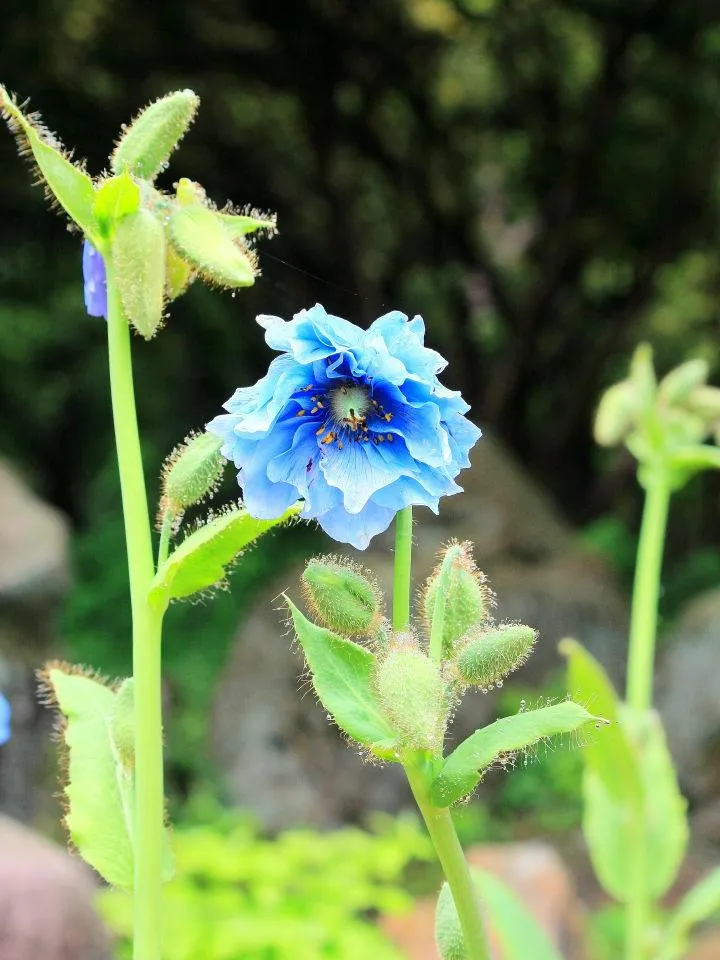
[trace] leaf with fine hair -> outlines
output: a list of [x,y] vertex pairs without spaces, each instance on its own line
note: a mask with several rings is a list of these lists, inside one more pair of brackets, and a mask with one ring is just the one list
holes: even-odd
[[297,637],[303,651],[312,676],[312,681],[319,700],[344,732],[377,755],[386,759],[395,759],[396,732],[386,718],[374,688],[375,658],[371,651],[322,627],[316,626],[288,599],[288,605]]
[[229,288],[249,286],[254,284],[257,271],[255,260],[252,253],[235,240],[225,228],[220,214],[200,205],[196,204],[177,208],[171,215],[169,222],[169,233],[172,244],[184,259],[190,264],[207,280]]
[[18,142],[21,153],[28,153],[35,161],[41,178],[47,188],[49,196],[55,199],[71,219],[96,246],[100,243],[93,213],[95,193],[91,178],[78,166],[71,161],[51,134],[34,118],[26,117],[5,88],[0,85],[0,111]]
[[252,518],[243,507],[232,508],[202,526],[187,537],[170,555],[157,572],[150,586],[149,597],[151,602],[162,606],[174,598],[184,598],[203,591],[224,580],[228,567],[242,551],[265,533],[295,517],[301,510],[300,504],[287,509],[280,517],[268,520]]
[[565,701],[557,704],[507,717],[478,730],[457,747],[445,760],[438,774],[432,782],[430,790],[432,802],[438,807],[446,807],[469,795],[481,779],[483,771],[502,755],[526,748],[558,734],[575,732],[591,722],[603,722],[574,701]]
[[[134,853],[133,846],[134,764],[128,746],[116,740],[117,692],[106,684],[67,664],[50,663],[40,675],[50,703],[58,708],[64,719],[60,729],[60,741],[66,754],[64,768],[67,778],[64,789],[67,806],[65,821],[73,843],[83,858],[111,885],[127,889],[133,886]],[[167,833],[162,874],[166,880],[172,875],[172,865]]]

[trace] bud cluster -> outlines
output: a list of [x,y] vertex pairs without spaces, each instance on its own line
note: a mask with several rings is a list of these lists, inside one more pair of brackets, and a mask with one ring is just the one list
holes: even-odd
[[537,638],[536,630],[522,624],[506,623],[497,624],[490,618],[495,599],[484,575],[476,568],[469,543],[452,542],[441,553],[437,567],[427,581],[420,597],[420,610],[426,636],[422,638],[411,628],[401,631],[393,630],[383,615],[383,597],[373,577],[346,559],[335,557],[313,558],[302,575],[302,587],[309,607],[318,623],[347,639],[367,638],[374,651],[374,691],[385,716],[395,731],[402,749],[440,755],[447,725],[462,692],[472,686],[485,692],[503,683],[505,677],[522,665],[530,654]]
[[659,447],[669,449],[700,443],[709,437],[720,444],[720,388],[708,385],[709,367],[704,359],[695,359],[682,363],[658,382],[654,369],[651,348],[646,344],[641,344],[633,356],[628,377],[608,389],[601,399],[596,415],[594,431],[597,443],[608,447],[624,442],[641,461]]

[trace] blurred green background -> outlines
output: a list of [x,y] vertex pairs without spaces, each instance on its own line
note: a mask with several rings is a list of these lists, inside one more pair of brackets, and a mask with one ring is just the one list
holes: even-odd
[[[626,580],[631,570],[638,508],[631,461],[622,454],[597,452],[591,438],[592,413],[601,389],[624,373],[629,350],[643,337],[653,341],[660,373],[686,356],[705,356],[717,376],[720,16],[715,4],[680,0],[509,0],[308,0],[301,4],[221,0],[39,0],[5,0],[0,15],[0,70],[3,82],[31,104],[95,174],[102,171],[118,127],[149,99],[184,85],[197,90],[204,104],[166,179],[183,174],[204,184],[212,198],[277,210],[280,236],[260,244],[261,280],[234,298],[196,286],[176,305],[161,338],[136,349],[138,397],[149,477],[177,441],[210,418],[238,384],[252,382],[269,362],[255,313],[290,314],[314,301],[361,324],[392,308],[425,315],[431,341],[451,360],[445,381],[464,392],[478,421],[496,432]],[[48,213],[8,135],[0,138],[0,451],[20,466],[36,490],[67,513],[74,527],[76,586],[64,612],[63,631],[71,656],[113,674],[128,672],[129,656],[126,581],[107,392],[103,323],[83,313],[79,241]],[[173,609],[168,625],[167,676],[181,726],[172,739],[169,780],[179,798],[212,776],[202,748],[207,705],[235,623],[282,553],[306,554],[314,534],[277,536],[250,555],[230,594],[210,606]],[[719,578],[717,480],[705,477],[690,487],[674,513],[664,611],[670,616],[688,596]],[[510,799],[522,808],[522,784]],[[572,794],[559,770],[560,793]]]

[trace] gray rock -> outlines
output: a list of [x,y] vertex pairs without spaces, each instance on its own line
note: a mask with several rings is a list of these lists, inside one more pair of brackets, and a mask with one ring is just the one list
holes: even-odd
[[37,702],[34,672],[49,657],[57,655],[56,617],[60,602],[69,585],[68,524],[61,514],[32,493],[10,466],[0,460],[0,689],[10,700],[13,711],[13,738],[0,751],[0,810],[26,820],[35,814],[39,793],[36,786],[43,773],[51,722],[50,713]]
[[109,935],[93,906],[97,887],[89,870],[64,850],[7,817],[0,816],[0,955],[3,960],[110,960],[112,953]]
[[698,597],[688,605],[675,629],[665,642],[666,652],[662,659],[658,673],[657,702],[666,728],[668,740],[683,789],[691,800],[701,803],[716,800],[720,792],[720,590],[713,590]]
[[[299,603],[298,582],[302,568],[284,571],[259,599],[249,618],[241,626],[216,696],[213,721],[213,749],[232,801],[252,808],[271,829],[299,822],[326,823],[355,819],[369,809],[398,810],[408,797],[402,773],[395,765],[384,769],[364,763],[329,724],[308,682],[301,682],[302,661],[283,625],[278,596],[285,590]],[[561,665],[556,643],[569,634],[582,641],[617,677],[624,659],[627,631],[627,607],[604,564],[579,549],[572,529],[500,445],[485,438],[476,455],[476,466],[460,477],[466,492],[442,502],[440,517],[418,510],[413,559],[414,583],[418,589],[434,567],[438,549],[451,538],[474,541],[476,559],[499,595],[497,617],[523,621],[538,627],[542,636],[535,654],[517,677],[525,684],[538,684]],[[389,596],[392,579],[392,533],[377,538],[365,553],[342,549],[333,541],[327,541],[327,552],[346,553],[374,571]],[[493,709],[492,695],[468,694],[453,724],[452,736],[462,738],[490,719]]]

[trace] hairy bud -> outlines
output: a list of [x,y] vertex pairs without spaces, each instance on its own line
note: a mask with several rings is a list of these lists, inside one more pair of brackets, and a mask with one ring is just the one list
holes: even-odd
[[396,729],[404,746],[415,749],[425,749],[435,752],[441,748],[448,711],[447,693],[438,666],[420,651],[409,646],[394,648],[377,668],[376,689],[387,717]]
[[181,256],[207,280],[225,287],[233,288],[253,285],[258,270],[256,259],[250,250],[239,241],[234,240],[224,226],[219,214],[212,210],[199,204],[178,207],[170,217],[169,228],[172,245]]
[[482,572],[478,571],[473,560],[469,543],[451,543],[445,550],[441,561],[426,583],[422,599],[423,609],[428,634],[432,635],[434,622],[438,615],[441,619],[442,641],[442,659],[449,658],[457,641],[472,627],[486,621],[495,600]]
[[132,175],[149,180],[154,179],[164,168],[170,155],[194,119],[199,103],[197,95],[192,90],[182,90],[170,94],[152,103],[139,114],[122,135],[111,158],[111,168],[116,174],[126,170]]
[[448,882],[444,882],[441,888],[436,905],[435,922],[435,937],[437,949],[442,960],[467,960],[468,955],[458,914]]
[[365,574],[362,569],[347,560],[333,557],[319,557],[309,562],[302,576],[302,584],[306,601],[318,620],[327,627],[345,637],[363,636],[373,633],[381,624],[382,595],[375,581]]
[[174,449],[165,462],[162,477],[163,498],[173,513],[179,513],[188,507],[201,501],[215,490],[221,478],[225,463],[220,451],[223,441],[214,435],[208,433],[190,434],[183,443]]
[[690,394],[687,399],[687,407],[694,413],[703,419],[706,424],[713,425],[720,420],[720,388],[705,385],[696,387]]
[[463,647],[456,657],[455,665],[459,676],[465,683],[486,689],[492,687],[521,666],[528,658],[537,639],[537,632],[529,626],[509,623],[486,629],[477,629],[470,632]]
[[148,340],[152,337],[162,322],[165,287],[165,261],[166,243],[163,225],[149,209],[142,208],[118,221],[114,228],[112,238],[112,261],[115,278],[124,314],[140,334]]

